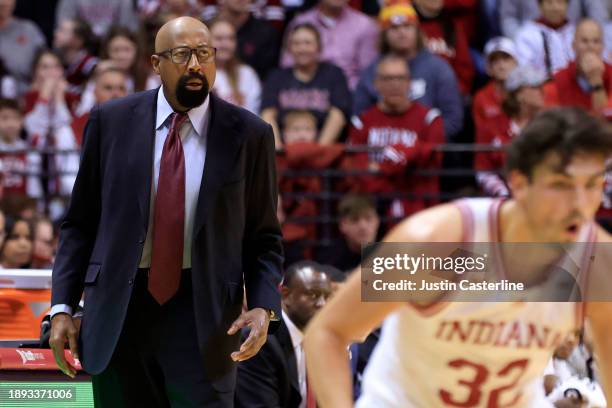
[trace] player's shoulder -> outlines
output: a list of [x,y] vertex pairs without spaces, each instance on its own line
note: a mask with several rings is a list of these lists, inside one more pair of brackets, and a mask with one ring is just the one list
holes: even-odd
[[406,219],[398,225],[385,237],[385,241],[390,242],[460,242],[463,237],[463,225],[462,214],[459,208],[453,203],[448,203],[435,206],[419,212]]

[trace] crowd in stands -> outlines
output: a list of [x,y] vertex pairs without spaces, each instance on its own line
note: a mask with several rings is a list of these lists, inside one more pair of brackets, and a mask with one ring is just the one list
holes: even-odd
[[[52,265],[57,226],[66,207],[79,165],[79,149],[91,107],[109,100],[161,86],[150,65],[156,31],[167,21],[181,15],[191,15],[208,23],[216,50],[217,76],[211,92],[260,116],[273,127],[277,149],[279,188],[279,217],[283,226],[287,266],[310,258],[312,264],[298,264],[285,284],[284,302],[289,302],[297,281],[303,292],[304,280],[317,280],[323,298],[331,293],[319,274],[302,275],[300,271],[333,268],[334,283],[359,263],[362,244],[372,242],[402,218],[429,206],[462,195],[509,196],[502,169],[505,160],[502,148],[541,110],[557,106],[579,106],[602,118],[612,118],[612,1],[596,0],[291,0],[9,0],[0,0],[0,183],[2,198],[0,265],[4,268],[43,268]],[[612,188],[607,188],[601,211],[603,217],[612,205]],[[259,389],[245,389],[249,401]]]

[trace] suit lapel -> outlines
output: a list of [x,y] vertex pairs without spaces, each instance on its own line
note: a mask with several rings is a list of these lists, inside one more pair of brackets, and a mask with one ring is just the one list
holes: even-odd
[[210,203],[219,188],[225,180],[229,171],[236,161],[236,156],[240,149],[245,129],[241,130],[239,121],[236,115],[236,111],[231,109],[230,105],[211,93],[210,98],[210,119],[207,133],[205,162],[198,200],[193,232],[194,241],[205,222],[205,215],[210,207]]
[[155,131],[156,107],[157,90],[151,90],[143,94],[143,100],[137,102],[133,107],[134,117],[130,122],[131,128],[127,133],[137,136],[133,138],[132,155],[134,162],[133,168],[135,172],[134,185],[137,186],[137,199],[143,225],[145,232],[148,227],[151,192],[153,165]]

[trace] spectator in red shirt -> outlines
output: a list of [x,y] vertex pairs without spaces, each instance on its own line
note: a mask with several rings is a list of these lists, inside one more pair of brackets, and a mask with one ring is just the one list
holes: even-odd
[[92,31],[87,22],[81,19],[76,18],[65,20],[59,23],[55,31],[54,36],[53,47],[61,54],[66,70],[65,74],[69,85],[68,90],[73,93],[80,94],[89,78],[92,74],[98,61],[96,57],[90,54],[90,49],[94,36]]
[[504,37],[496,37],[487,42],[484,50],[485,52],[487,73],[491,78],[488,84],[477,92],[474,98],[472,110],[477,133],[487,126],[495,126],[495,122],[506,119],[502,107],[502,101],[505,95],[504,84],[510,72],[517,67],[516,49],[512,40]]
[[356,160],[358,168],[380,171],[379,175],[363,177],[360,189],[370,193],[412,193],[415,197],[393,199],[388,211],[392,217],[402,218],[436,202],[439,191],[438,177],[412,174],[415,170],[438,169],[441,165],[441,154],[434,150],[435,146],[444,143],[444,132],[442,120],[438,110],[430,109],[410,100],[406,95],[410,85],[409,69],[405,58],[390,55],[385,57],[379,62],[375,85],[382,98],[377,105],[364,112],[359,119],[354,121],[349,137],[351,145],[364,145],[382,150],[368,153],[359,154]]
[[608,117],[612,117],[612,66],[605,62],[602,57],[603,49],[603,34],[600,25],[594,20],[587,19],[580,22],[576,28],[575,34],[572,46],[576,55],[576,59],[570,63],[568,67],[558,72],[553,79],[545,88],[545,93],[547,105],[554,106],[578,106],[595,113],[601,114]]
[[[324,146],[317,142],[317,122],[315,116],[307,111],[290,111],[284,118],[283,137],[285,141],[285,155],[278,157],[277,162],[280,174],[279,189],[280,193],[316,193],[321,191],[321,181],[319,177],[306,176],[292,177],[282,177],[285,170],[301,171],[308,170],[322,170],[339,165],[342,159],[344,147],[339,144]],[[287,247],[291,247],[288,252],[294,253],[300,252],[295,249],[300,247],[300,241],[307,239],[316,239],[316,229],[315,224],[293,223],[289,221],[283,224],[283,236]],[[313,217],[318,215],[317,201],[311,198],[297,197],[286,197],[282,202],[284,213],[288,217]]]
[[447,60],[452,67],[457,77],[463,95],[469,95],[472,88],[475,71],[474,65],[470,54],[467,36],[462,25],[445,10],[443,8],[444,4],[444,0],[414,0],[414,7],[417,12],[419,18],[421,30],[426,34],[427,40],[427,48],[433,53],[442,57]]
[[[502,104],[505,115],[494,121],[490,122],[487,126],[479,128],[476,138],[476,143],[492,145],[491,147],[500,148],[510,142],[544,107],[544,100],[542,86],[547,78],[543,72],[529,66],[522,66],[514,69],[509,75],[505,83],[505,89],[506,95]],[[477,152],[475,159],[475,167],[477,171],[477,181],[485,193],[492,196],[509,196],[509,190],[500,172],[505,167],[505,153],[500,150],[485,152]]]

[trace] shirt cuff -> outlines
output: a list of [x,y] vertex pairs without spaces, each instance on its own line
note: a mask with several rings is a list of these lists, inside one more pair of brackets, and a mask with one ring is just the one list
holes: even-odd
[[56,314],[61,313],[66,313],[70,316],[72,316],[72,307],[68,305],[64,304],[57,304],[51,307],[50,314],[51,320]]

